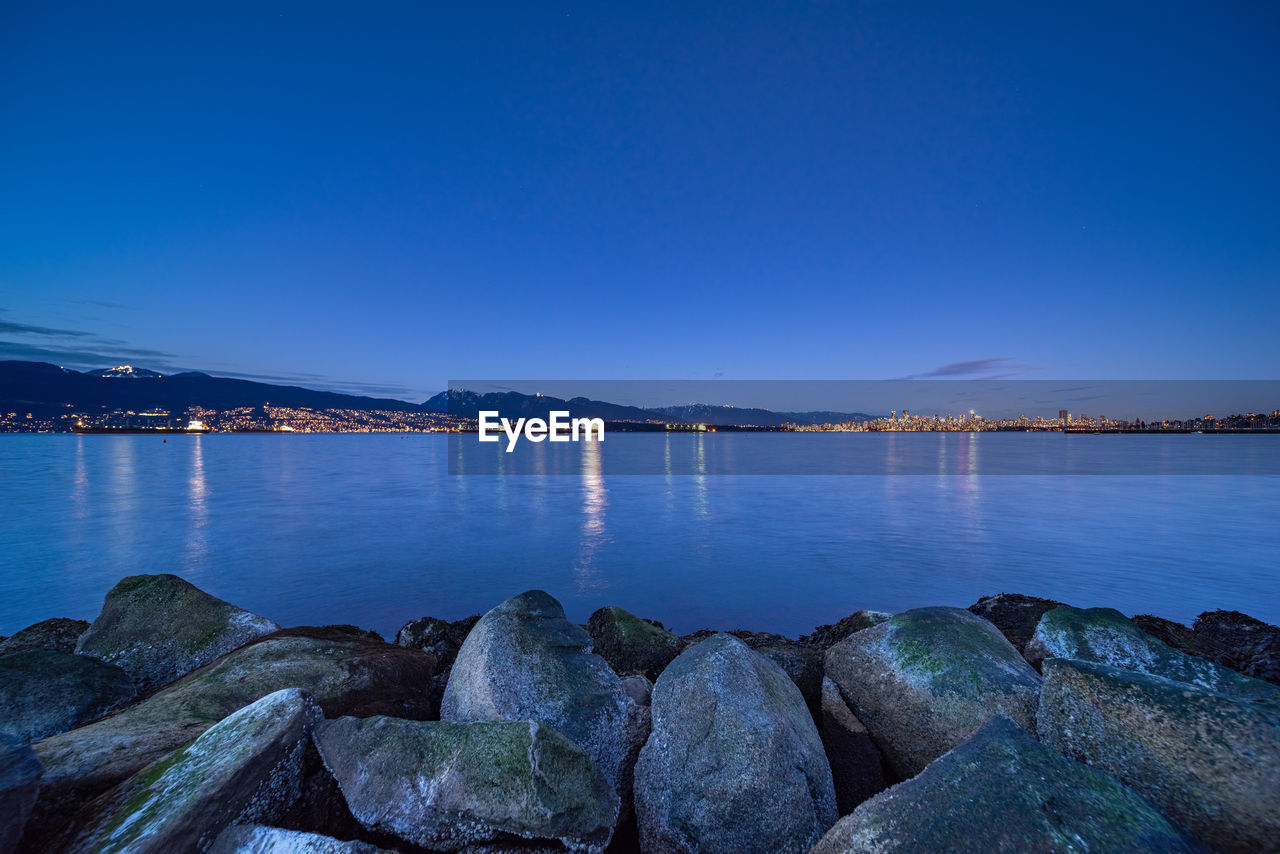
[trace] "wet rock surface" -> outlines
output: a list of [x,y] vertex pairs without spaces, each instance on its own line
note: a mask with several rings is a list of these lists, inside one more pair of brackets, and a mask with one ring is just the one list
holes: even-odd
[[39,622],[20,631],[8,638],[0,640],[0,656],[32,650],[46,650],[71,654],[75,652],[78,639],[89,628],[89,622],[65,618],[54,618]]
[[30,649],[0,657],[0,734],[17,740],[32,741],[66,731],[96,718],[133,699],[137,692],[127,674],[119,668],[88,657],[42,649]]
[[75,651],[124,668],[142,693],[155,689],[279,628],[275,623],[210,595],[174,575],[134,575],[121,580],[106,596],[101,614],[80,637]]
[[1000,712],[1033,729],[1040,688],[1040,677],[992,623],[965,610],[939,607],[906,611],[877,626],[855,633],[827,651],[824,670],[858,719],[866,726],[894,775],[901,780],[914,775]]
[[1118,778],[1215,851],[1256,851],[1269,849],[1280,836],[1280,811],[1276,795],[1280,790],[1280,701],[1236,698],[1181,682],[1101,664],[1059,658],[1044,662],[1045,684],[1036,730],[1042,743]]
[[916,776],[870,799],[836,825],[813,850],[812,854],[853,854],[861,852],[977,852],[996,854],[1022,854],[1026,852],[1073,852],[1176,854],[1203,851],[1138,795],[1109,776],[1045,748],[1010,719],[998,715]]
[[76,820],[69,852],[129,852],[135,854],[206,850],[234,820],[268,820],[298,799],[302,758],[311,729],[321,718],[321,712],[308,695],[297,689],[288,689],[268,695],[223,719],[193,742],[149,766],[85,808]]
[[836,818],[835,793],[822,743],[800,692],[782,669],[729,634],[720,634],[690,647],[669,665],[653,688],[653,728],[636,768],[636,811],[643,851],[694,852],[807,852]]
[[583,749],[545,724],[530,721],[475,723],[413,722],[383,717],[360,719],[345,717],[320,724],[315,739],[323,760],[336,779],[353,815],[365,826],[431,849],[455,851],[511,840],[531,840],[574,851],[601,852],[609,843],[619,811],[619,797]]

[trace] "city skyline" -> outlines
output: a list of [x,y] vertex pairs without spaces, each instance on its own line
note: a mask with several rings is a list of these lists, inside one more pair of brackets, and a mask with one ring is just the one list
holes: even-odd
[[132,362],[166,372],[188,369],[419,401],[455,376],[503,376],[516,365],[546,376],[729,378],[1273,378],[1280,370],[1269,327],[1280,313],[1276,146],[1280,133],[1280,11],[1267,5],[1031,8],[1010,4],[971,9],[942,4],[805,7],[685,5],[446,8],[389,3],[350,17],[336,7],[8,6],[2,14],[0,181],[7,200],[0,237],[0,358],[37,359],[83,369]]

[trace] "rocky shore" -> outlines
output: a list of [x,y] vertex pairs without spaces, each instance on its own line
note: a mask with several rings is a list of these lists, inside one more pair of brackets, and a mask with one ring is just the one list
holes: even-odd
[[405,625],[393,643],[353,626],[284,627],[204,593],[174,575],[125,577],[108,594],[97,620],[48,619],[0,641],[0,854],[12,852],[616,852],[1079,852],[1276,851],[1280,837],[1280,630],[1236,612],[1205,612],[1193,626],[1013,594],[986,597],[967,609],[927,606],[895,615],[863,610],[797,639],[749,631],[676,634],[616,606],[602,607],[581,627],[544,591],[522,592],[481,616],[455,621],[425,617]]

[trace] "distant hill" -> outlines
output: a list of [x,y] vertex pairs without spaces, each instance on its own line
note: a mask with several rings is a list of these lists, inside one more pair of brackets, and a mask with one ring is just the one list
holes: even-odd
[[824,411],[802,412],[777,412],[765,409],[701,404],[665,407],[654,410],[675,420],[715,425],[754,426],[781,426],[787,424],[797,424],[806,425],[870,420],[877,417],[860,413],[848,413]]
[[817,411],[813,412],[775,412],[768,409],[698,404],[647,409],[616,404],[579,397],[566,400],[542,395],[528,395],[516,392],[495,392],[480,394],[468,390],[454,389],[436,394],[422,405],[428,412],[447,413],[467,418],[476,418],[479,410],[496,410],[509,418],[532,417],[546,418],[551,410],[568,410],[572,417],[600,417],[607,421],[667,422],[674,423],[701,423],[719,426],[760,426],[775,427],[787,424],[815,424],[870,420],[878,416],[855,413]]
[[419,413],[420,405],[399,400],[374,398],[213,376],[196,371],[164,376],[142,369],[111,369],[82,373],[46,363],[17,361],[0,361],[0,409],[47,412],[64,411],[69,407],[84,412],[119,409],[139,411],[156,408],[179,412],[192,405],[224,410],[242,407],[256,407],[268,403],[278,406],[319,409],[384,410]]
[[433,396],[422,405],[427,412],[444,413],[475,419],[480,410],[497,410],[507,418],[534,417],[546,419],[551,410],[568,411],[572,417],[600,418],[607,421],[632,421],[651,422],[664,420],[664,416],[649,410],[579,397],[566,400],[544,395],[527,395],[515,392],[494,392],[482,394],[460,389],[451,389]]

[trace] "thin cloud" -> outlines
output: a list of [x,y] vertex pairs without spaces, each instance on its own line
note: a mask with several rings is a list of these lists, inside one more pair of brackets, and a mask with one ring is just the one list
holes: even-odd
[[1038,368],[1034,366],[1021,363],[1009,357],[989,357],[946,364],[927,372],[910,376],[906,379],[957,378],[1006,379]]
[[126,310],[132,310],[136,307],[125,304],[106,300],[84,299],[70,300],[72,304],[92,306],[111,309]]
[[46,337],[75,338],[99,338],[96,334],[89,331],[61,329],[4,321],[0,321],[0,334],[40,336]]

